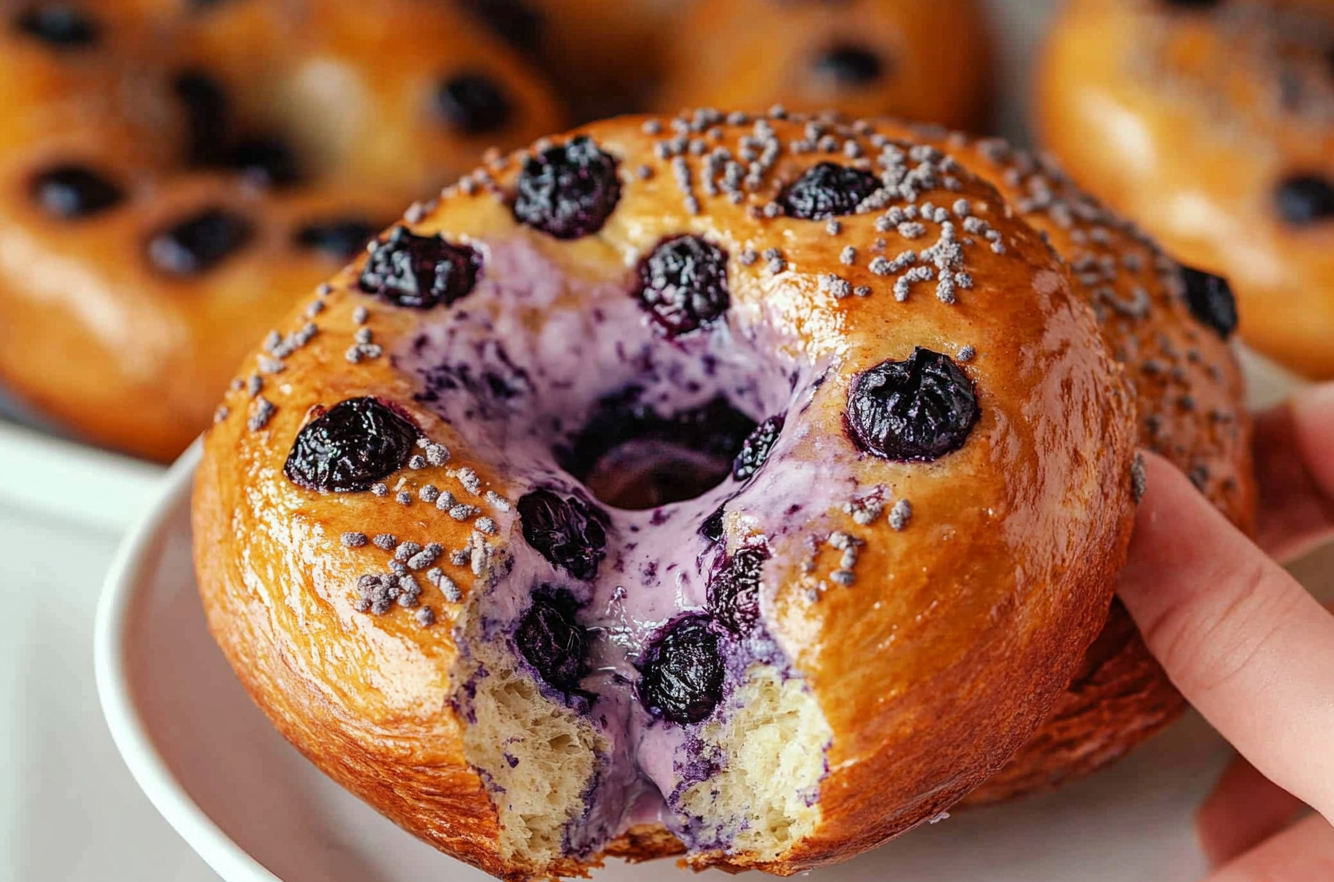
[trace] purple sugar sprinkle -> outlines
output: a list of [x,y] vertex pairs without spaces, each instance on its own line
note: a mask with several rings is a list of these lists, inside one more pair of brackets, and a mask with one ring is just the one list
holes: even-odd
[[435,622],[435,615],[432,609],[427,606],[423,606],[417,612],[415,618],[418,625],[423,628],[431,627]]
[[372,543],[377,547],[387,551],[393,551],[398,544],[397,538],[392,534],[379,534],[372,539]]
[[378,497],[384,497],[388,495],[388,488],[383,482],[377,482],[371,486],[371,492]]
[[397,546],[394,555],[395,559],[401,561],[405,561],[422,550],[422,546],[414,542],[408,541]]
[[397,493],[395,498],[398,503],[404,506],[409,506],[412,502],[412,497],[410,492],[406,491],[401,491]]
[[341,535],[341,544],[349,548],[358,548],[367,544],[368,538],[364,533],[356,532],[346,532]]

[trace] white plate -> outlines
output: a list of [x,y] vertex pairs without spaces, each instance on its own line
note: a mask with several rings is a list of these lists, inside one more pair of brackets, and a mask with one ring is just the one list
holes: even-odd
[[[174,467],[149,515],[126,539],[108,577],[97,620],[95,651],[99,692],[112,734],[130,769],[156,807],[200,855],[228,882],[416,882],[421,879],[480,880],[486,877],[418,842],[325,778],[281,739],[247,698],[207,632],[190,564],[189,488],[198,453],[195,447]],[[1228,751],[1200,720],[1191,717],[1120,765],[1057,793],[1005,807],[958,815],[844,865],[811,874],[828,882],[893,878],[898,882],[1028,882],[1078,879],[1082,882],[1192,880],[1204,869],[1191,831],[1191,815],[1225,761]],[[669,861],[634,868],[615,862],[597,876],[609,882],[689,879]]]

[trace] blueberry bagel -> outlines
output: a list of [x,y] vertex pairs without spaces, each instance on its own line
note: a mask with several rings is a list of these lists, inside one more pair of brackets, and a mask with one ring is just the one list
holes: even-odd
[[668,113],[691,106],[717,106],[761,111],[779,102],[792,111],[815,113],[833,109],[854,118],[887,115],[973,130],[986,128],[994,83],[991,42],[985,15],[976,0],[844,0],[834,3],[817,0],[695,0],[683,11],[678,37],[666,41],[662,84],[656,105]]
[[[1079,294],[1091,305],[1116,360],[1125,365],[1136,394],[1140,445],[1173,461],[1223,514],[1248,534],[1254,530],[1255,490],[1250,452],[1251,429],[1241,371],[1229,342],[1237,326],[1236,308],[1227,281],[1172,261],[1145,236],[1078,189],[1051,163],[994,139],[975,142],[956,136],[934,142],[992,183],[1027,222],[1040,232],[1069,265]],[[1053,787],[1115,761],[1181,715],[1187,705],[1145,646],[1126,610],[1114,601],[1109,620],[1047,722],[1002,771],[968,797],[972,803],[990,802]]]
[[251,356],[207,435],[194,503],[197,571],[211,630],[242,681],[283,734],[325,771],[415,834],[495,875],[514,880],[577,873],[609,854],[643,858],[683,852],[692,866],[789,872],[850,857],[936,816],[999,769],[1048,716],[1104,622],[1132,525],[1136,475],[1133,398],[1070,274],[1032,226],[962,158],[887,126],[696,112],[677,118],[633,118],[595,125],[491,163],[388,232],[270,336],[274,347]]
[[494,140],[521,144],[558,124],[548,92],[502,45],[444,4],[429,0],[394,0],[373,4],[339,0],[197,2],[154,0],[127,2],[0,2],[0,377],[26,400],[90,440],[148,457],[170,459],[204,428],[232,370],[261,332],[289,311],[296,296],[340,266],[410,201],[467,171]]
[[1245,342],[1277,361],[1314,378],[1334,378],[1334,94],[1334,4],[1309,0],[1217,0],[1213,2],[1154,0],[1072,0],[1059,17],[1047,48],[1036,99],[1042,137],[1076,182],[1143,227],[1173,254],[1200,268],[1228,277],[1236,290]]

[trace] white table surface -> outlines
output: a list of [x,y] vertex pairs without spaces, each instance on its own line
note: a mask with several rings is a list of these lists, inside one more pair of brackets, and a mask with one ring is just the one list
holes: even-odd
[[[0,880],[59,882],[216,882],[217,878],[162,819],[136,787],[114,747],[101,715],[92,675],[92,620],[102,575],[110,561],[119,532],[108,524],[90,525],[60,510],[42,511],[15,498],[24,495],[0,490],[0,578],[6,602],[0,621],[0,789]],[[32,487],[36,482],[16,479],[16,468],[30,456],[0,443],[0,479],[6,487]],[[131,509],[143,484],[134,477],[122,481],[120,499]],[[73,473],[49,479],[52,493],[71,488]]]

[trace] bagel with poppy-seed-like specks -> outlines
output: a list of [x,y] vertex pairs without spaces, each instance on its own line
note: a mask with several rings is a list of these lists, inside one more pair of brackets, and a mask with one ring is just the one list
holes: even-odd
[[683,853],[690,865],[789,873],[853,856],[936,816],[1002,767],[1048,715],[1104,622],[1134,517],[1135,412],[1130,390],[1068,268],[965,156],[889,124],[699,112],[597,123],[489,164],[389,231],[355,262],[282,325],[282,383],[265,381],[263,350],[250,357],[206,437],[193,506],[197,575],[211,630],[244,685],[282,733],[327,773],[438,848],[507,880],[577,874],[609,854],[641,858]]
[[1169,252],[1190,264],[1228,278],[1236,293],[1241,336],[1250,347],[1288,368],[1318,380],[1334,377],[1334,186],[1334,6],[1322,0],[1075,0],[1064,5],[1051,30],[1035,82],[1034,107],[1040,138],[1078,184],[1155,237]]

